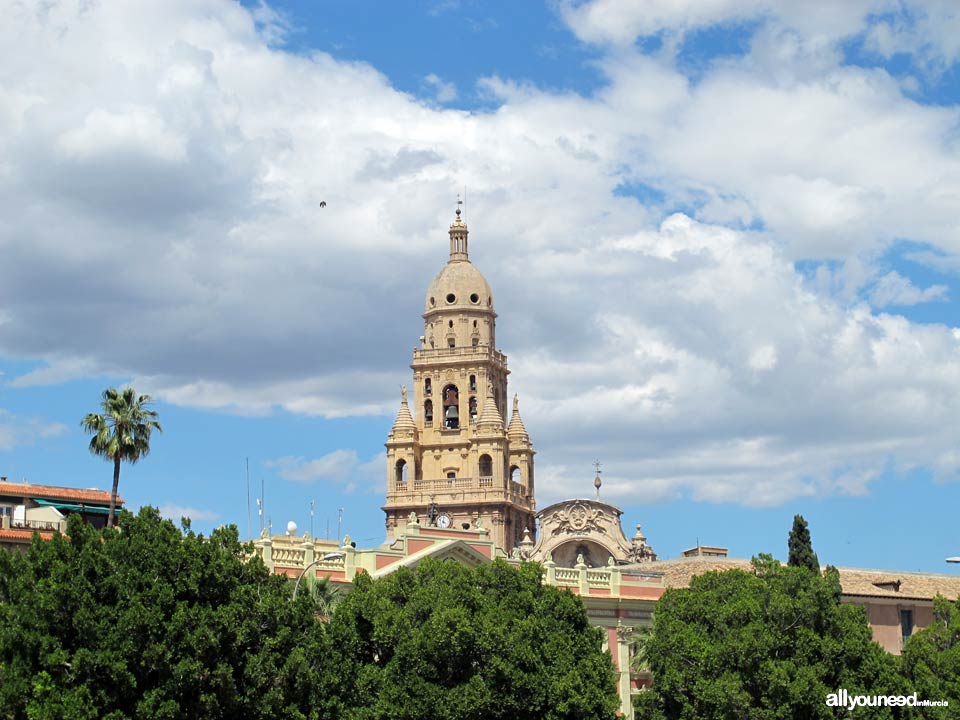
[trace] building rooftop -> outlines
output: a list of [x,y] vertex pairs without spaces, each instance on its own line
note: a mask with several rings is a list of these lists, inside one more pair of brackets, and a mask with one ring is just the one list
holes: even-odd
[[[108,505],[110,501],[110,492],[93,489],[81,489],[52,486],[38,485],[26,483],[16,483],[0,481],[0,496],[41,498],[51,500],[62,500],[80,503],[89,503],[101,505]],[[124,501],[118,496],[116,501],[118,506],[122,505]]]
[[[960,576],[954,575],[838,567],[843,594],[849,596],[931,600],[939,593],[952,601],[960,597]],[[747,559],[704,556],[695,556],[669,560],[656,561],[647,565],[649,569],[663,573],[666,587],[689,587],[691,578],[713,571],[723,571],[733,569],[752,571],[751,561]]]

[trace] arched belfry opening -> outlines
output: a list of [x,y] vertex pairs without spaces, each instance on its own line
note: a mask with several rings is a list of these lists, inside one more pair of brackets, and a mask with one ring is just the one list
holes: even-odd
[[488,478],[493,476],[493,462],[491,456],[487,454],[482,454],[479,459],[479,474],[481,478]]
[[395,482],[399,484],[403,484],[407,482],[408,476],[408,467],[407,462],[403,459],[398,459],[395,465]]
[[444,387],[442,395],[443,399],[443,409],[444,427],[447,429],[459,429],[460,425],[459,410],[459,395],[457,387],[451,384]]

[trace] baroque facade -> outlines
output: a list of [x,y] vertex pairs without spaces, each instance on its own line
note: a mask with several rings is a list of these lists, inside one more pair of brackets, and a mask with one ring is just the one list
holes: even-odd
[[450,252],[448,262],[431,282],[425,297],[424,332],[413,355],[413,411],[404,387],[401,405],[387,440],[386,530],[389,539],[406,523],[411,511],[438,528],[489,528],[493,543],[509,552],[521,542],[525,531],[534,531],[534,449],[519,413],[518,399],[514,395],[509,423],[504,422],[508,390],[507,357],[496,348],[496,315],[492,290],[481,272],[469,261],[469,231],[459,209],[449,231]]

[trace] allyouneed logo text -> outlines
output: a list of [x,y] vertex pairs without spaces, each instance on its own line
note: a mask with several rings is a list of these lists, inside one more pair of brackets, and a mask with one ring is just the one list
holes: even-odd
[[826,705],[832,707],[843,707],[851,710],[857,707],[881,707],[885,706],[892,707],[896,706],[919,707],[948,707],[948,700],[919,700],[916,692],[911,695],[852,695],[845,689],[841,689],[834,693],[827,694]]

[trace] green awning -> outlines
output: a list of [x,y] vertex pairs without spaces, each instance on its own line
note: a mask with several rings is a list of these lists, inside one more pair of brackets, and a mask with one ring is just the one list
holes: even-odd
[[34,498],[34,500],[38,505],[52,507],[56,509],[94,514],[103,514],[105,515],[109,513],[109,508],[101,506],[72,503]]

